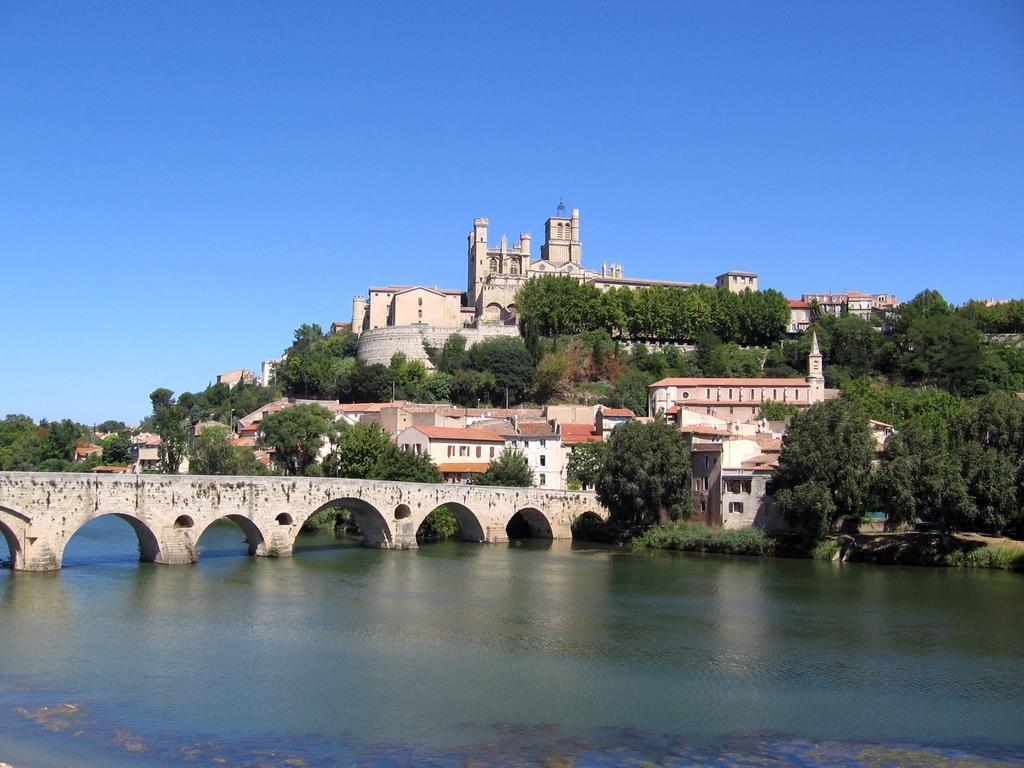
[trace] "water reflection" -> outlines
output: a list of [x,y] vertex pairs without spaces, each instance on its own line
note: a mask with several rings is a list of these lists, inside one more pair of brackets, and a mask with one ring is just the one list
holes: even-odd
[[[107,543],[83,529],[78,567],[52,574],[0,573],[0,630],[4,663],[0,675],[0,738],[38,739],[59,716],[39,708],[81,702],[99,752],[117,739],[149,749],[135,764],[177,765],[173,749],[225,756],[226,765],[259,764],[253,745],[278,751],[263,763],[278,765],[293,755],[311,765],[359,762],[376,765],[421,764],[437,757],[440,765],[533,763],[556,759],[588,765],[613,765],[680,754],[717,764],[746,760],[807,756],[816,741],[832,739],[834,750],[858,751],[900,745],[1020,749],[1024,724],[1018,693],[1024,677],[1022,598],[1024,582],[1016,575],[840,567],[810,562],[656,554],[555,542],[494,545],[443,541],[408,552],[375,551],[332,536],[300,535],[294,558],[250,558],[238,527],[226,523],[207,530],[202,551],[226,553],[186,567],[136,563],[132,528],[114,519],[110,531],[126,537],[120,560],[107,562]],[[19,673],[19,690],[10,691],[11,671]],[[36,715],[8,718],[16,708]]]

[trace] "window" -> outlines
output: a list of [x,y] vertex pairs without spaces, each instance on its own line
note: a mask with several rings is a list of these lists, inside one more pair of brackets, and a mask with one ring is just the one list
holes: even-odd
[[685,399],[689,399],[690,395],[691,394],[687,391],[686,391],[682,393],[682,398]]
[[482,447],[478,445],[477,447],[476,445],[476,457],[481,459],[482,455]]
[[733,399],[733,389],[731,388],[729,388],[728,393],[728,399],[731,400]]
[[541,467],[546,466],[546,457],[545,455],[541,455],[539,461]]
[[778,399],[778,394],[777,389],[773,389],[772,392],[773,392],[772,397],[773,401]]
[[709,478],[706,476],[702,478],[702,490],[706,490],[705,491],[709,489]]
[[423,317],[423,313],[422,309],[419,309],[418,312],[418,318],[422,318]]
[[539,485],[542,486],[546,485],[546,478],[545,474],[540,474],[539,477]]
[[704,458],[704,468],[707,469],[710,467],[710,457],[705,455]]
[[540,443],[540,447],[542,448],[546,448],[546,439],[541,439]]
[[490,458],[494,458],[495,454],[495,449],[492,445],[492,447],[490,447]]
[[700,509],[702,513],[705,513],[707,507],[706,500],[702,499],[700,503]]
[[469,446],[459,446],[459,457],[469,457]]
[[730,502],[729,507],[729,514],[744,514],[744,504],[741,502]]
[[454,446],[450,445],[447,448],[447,455],[449,458],[454,456]]
[[422,297],[419,297],[418,300],[418,306],[422,306],[423,305],[423,301]]
[[709,401],[711,398],[711,389],[709,388],[708,387],[706,396]]

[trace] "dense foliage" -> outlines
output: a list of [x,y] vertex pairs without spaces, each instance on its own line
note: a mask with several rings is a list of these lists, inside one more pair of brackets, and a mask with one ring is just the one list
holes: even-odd
[[713,530],[701,525],[670,523],[663,525],[655,526],[633,540],[634,547],[726,554],[757,556],[774,554],[776,541],[758,528],[726,529]]
[[612,522],[624,529],[649,527],[654,524],[689,517],[692,510],[691,469],[688,445],[679,431],[661,421],[648,424],[631,421],[617,427],[611,432],[604,461],[596,483],[597,498],[609,511]]
[[867,512],[871,490],[874,441],[868,420],[856,403],[843,399],[834,399],[814,405],[795,417],[784,439],[778,467],[769,484],[769,490],[788,523],[802,531],[810,538],[818,539],[835,530],[838,520],[848,516],[859,517]]
[[478,485],[516,487],[529,487],[533,485],[533,475],[525,455],[520,451],[505,449],[498,457],[491,461],[487,469],[476,478],[474,482]]
[[776,290],[736,293],[706,286],[683,288],[655,286],[641,289],[616,288],[603,292],[591,285],[582,284],[570,276],[549,276],[530,279],[518,293],[516,300],[522,324],[543,336],[573,334],[603,329],[617,338],[639,340],[695,341],[702,333],[711,332],[721,339],[747,345],[768,345],[783,337],[789,318],[788,300]]
[[190,458],[189,470],[190,474],[215,475],[256,475],[269,474],[268,469],[258,462],[250,448],[231,444],[229,440],[232,434],[226,426],[220,425],[214,426],[210,425],[203,428],[194,438]]

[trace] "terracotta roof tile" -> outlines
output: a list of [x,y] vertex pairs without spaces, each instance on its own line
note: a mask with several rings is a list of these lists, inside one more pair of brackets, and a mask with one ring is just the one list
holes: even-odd
[[443,473],[484,473],[488,468],[490,464],[482,463],[458,462],[452,462],[448,463],[442,463],[438,465],[438,469]]
[[423,426],[414,426],[409,428],[419,431],[430,439],[453,440],[480,442],[498,442],[503,443],[504,439],[499,435],[485,429]]

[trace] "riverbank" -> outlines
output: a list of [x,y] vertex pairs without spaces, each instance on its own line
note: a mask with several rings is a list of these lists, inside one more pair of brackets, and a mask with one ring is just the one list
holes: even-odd
[[885,565],[909,565],[935,567],[985,568],[1024,572],[1024,542],[1000,537],[991,537],[978,534],[947,534],[918,532],[845,534],[826,539],[811,548],[801,541],[784,537],[774,537],[754,528],[713,530],[703,526],[673,523],[650,529],[642,535],[632,539],[632,546],[641,549],[660,549],[689,552],[834,560]]

